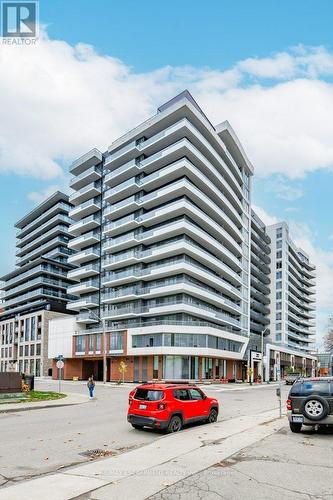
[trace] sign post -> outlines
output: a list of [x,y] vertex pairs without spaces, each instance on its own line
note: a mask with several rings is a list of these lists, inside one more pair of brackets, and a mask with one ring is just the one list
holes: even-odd
[[277,394],[279,398],[279,413],[280,419],[282,416],[282,392],[281,377],[281,373],[280,366],[279,366],[277,371],[277,375],[279,383],[279,387],[277,391]]
[[62,355],[60,355],[57,357],[57,361],[56,365],[58,369],[58,380],[59,384],[58,389],[59,394],[61,391],[61,384],[62,374],[62,370],[64,367],[64,363],[63,359],[64,359]]

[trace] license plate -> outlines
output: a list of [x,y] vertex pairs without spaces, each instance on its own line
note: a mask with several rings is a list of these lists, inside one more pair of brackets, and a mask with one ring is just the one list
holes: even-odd
[[303,423],[303,417],[301,416],[292,416],[292,422],[299,423]]
[[143,404],[140,404],[139,407],[139,409],[143,409],[141,410],[147,409],[147,405]]

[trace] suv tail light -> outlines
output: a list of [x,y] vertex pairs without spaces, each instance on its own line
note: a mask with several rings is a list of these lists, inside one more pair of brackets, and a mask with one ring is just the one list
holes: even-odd
[[158,406],[158,410],[162,410],[166,409],[166,403],[159,403]]
[[288,399],[286,402],[287,411],[288,410],[292,410],[292,403],[291,399]]

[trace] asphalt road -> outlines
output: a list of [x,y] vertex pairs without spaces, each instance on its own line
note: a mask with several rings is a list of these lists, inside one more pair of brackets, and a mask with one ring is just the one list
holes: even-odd
[[[1,441],[0,452],[0,485],[16,480],[20,480],[38,476],[70,465],[90,460],[79,454],[88,450],[101,449],[119,453],[148,443],[161,437],[160,432],[148,430],[139,431],[134,429],[127,423],[126,416],[130,387],[96,385],[96,400],[88,402],[73,406],[0,414]],[[221,406],[219,421],[258,413],[279,407],[276,395],[276,385],[243,388],[239,386],[204,386],[205,393],[218,399]],[[63,383],[62,392],[85,394],[87,390],[85,384],[80,382]],[[37,390],[57,390],[57,382],[49,381],[38,382]],[[286,398],[287,388],[283,386],[283,402]]]

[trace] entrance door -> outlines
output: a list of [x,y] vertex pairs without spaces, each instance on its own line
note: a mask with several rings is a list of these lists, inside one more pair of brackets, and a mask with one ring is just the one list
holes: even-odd
[[97,371],[97,380],[102,381],[103,381],[103,360],[99,360],[98,362]]

